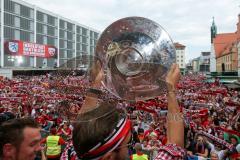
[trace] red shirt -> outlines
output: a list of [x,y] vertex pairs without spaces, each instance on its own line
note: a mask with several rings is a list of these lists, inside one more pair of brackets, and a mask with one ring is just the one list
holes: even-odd
[[46,120],[45,119],[43,116],[38,116],[36,119],[36,121],[40,124],[44,124]]
[[151,134],[152,132],[156,133],[157,137],[158,137],[159,134],[154,130],[150,131],[151,130],[147,130],[146,132],[145,130],[144,137],[145,138]]
[[[60,128],[59,129],[57,133],[58,135],[62,135],[63,134],[68,136],[71,135],[71,129],[70,128],[64,129],[62,127]],[[62,130],[65,130],[63,131],[67,134],[64,134]]]
[[63,119],[60,117],[59,116],[56,120],[57,125],[60,125],[62,123]]
[[210,126],[211,122],[207,120],[203,122],[202,125],[206,128],[208,126]]
[[165,135],[162,140],[162,144],[165,145],[166,145],[167,141],[167,137]]

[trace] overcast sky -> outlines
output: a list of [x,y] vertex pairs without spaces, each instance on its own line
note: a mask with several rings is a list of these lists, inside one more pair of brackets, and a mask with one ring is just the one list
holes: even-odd
[[186,53],[187,61],[200,55],[201,51],[210,51],[210,28],[212,21],[212,17],[214,16],[218,31],[218,33],[232,32],[236,32],[236,24],[238,21],[238,15],[240,12],[240,0],[23,0],[29,3],[34,4],[44,9],[49,10],[60,15],[96,29],[102,31],[113,22],[121,18],[131,16],[139,16],[148,18],[160,24],[171,36],[174,42],[178,42],[186,45]]

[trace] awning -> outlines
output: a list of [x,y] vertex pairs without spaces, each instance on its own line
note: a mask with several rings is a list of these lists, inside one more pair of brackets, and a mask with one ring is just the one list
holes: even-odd
[[[220,79],[220,81],[219,79],[220,83],[234,83],[238,80],[230,79]],[[208,79],[206,80],[205,81],[205,82],[212,83],[216,82],[215,81],[215,79]]]
[[228,83],[230,84],[225,84],[225,86],[226,86],[230,89],[240,89],[240,85],[233,83]]

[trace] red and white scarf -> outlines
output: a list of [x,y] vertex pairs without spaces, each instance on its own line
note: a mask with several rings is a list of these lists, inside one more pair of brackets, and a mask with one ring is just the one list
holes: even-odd
[[230,144],[224,140],[223,140],[208,133],[203,131],[197,131],[197,133],[206,137],[207,137],[212,140],[218,143],[219,144],[223,145],[229,149],[232,149],[234,146],[231,144]]
[[86,153],[82,155],[78,158],[82,159],[99,160],[106,154],[106,153],[114,151],[125,139],[130,131],[131,131],[131,121],[126,118],[124,118],[120,120],[116,127],[109,136],[105,138],[102,142],[100,142]]

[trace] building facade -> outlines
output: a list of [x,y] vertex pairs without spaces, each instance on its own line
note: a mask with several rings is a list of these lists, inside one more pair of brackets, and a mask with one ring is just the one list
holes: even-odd
[[192,62],[192,66],[193,72],[199,72],[200,70],[200,57],[193,59]]
[[216,34],[212,41],[213,51],[215,53],[216,61],[216,71],[219,72],[236,72],[240,73],[240,71],[237,71],[240,69],[239,64],[240,60],[239,59],[239,51],[238,47],[240,36],[240,14],[238,17],[237,29],[235,32],[229,33],[224,33]]
[[238,70],[237,68],[238,72],[238,77],[240,77],[240,42],[238,42],[237,45],[237,50],[238,58],[238,62],[237,60],[238,64],[237,63],[238,66]]
[[186,46],[183,45],[177,42],[178,43],[174,43],[174,44],[176,51],[176,63],[180,66],[178,67],[182,70],[185,70],[186,65],[185,62],[185,50]]
[[234,42],[233,44],[228,46],[229,47],[225,49],[221,55],[217,59],[217,71],[220,72],[237,72],[238,68],[238,59],[237,46]]
[[[1,24],[1,42],[0,67],[27,67],[34,68],[50,67],[50,68],[59,66],[72,67],[79,67],[77,61],[81,61],[82,57],[87,54],[93,54],[100,32],[96,30],[76,22],[60,16],[56,14],[25,2],[20,0],[1,0],[0,11],[1,9],[1,16],[0,20]],[[54,46],[57,55],[53,57],[38,56],[29,54],[29,56],[23,55],[25,56],[21,56],[7,53],[5,48],[8,47],[3,45],[7,42],[11,42],[7,44],[10,46],[10,50],[19,49],[20,45],[20,41],[25,46],[32,46],[31,50],[32,49],[37,49],[47,46]],[[17,41],[16,45],[11,45],[15,43],[10,41]]]
[[210,64],[211,52],[201,52],[200,61],[199,71],[202,72],[210,72]]

